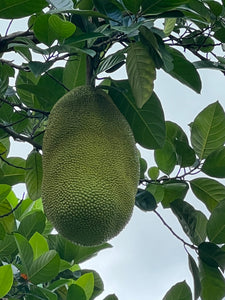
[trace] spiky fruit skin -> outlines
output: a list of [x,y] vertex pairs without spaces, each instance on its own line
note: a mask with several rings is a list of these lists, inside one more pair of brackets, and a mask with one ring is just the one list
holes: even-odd
[[139,177],[139,160],[134,138],[128,123],[107,94],[101,90],[86,86],[82,86],[73,90],[61,98],[52,109],[44,136],[43,145],[43,171],[42,194],[44,209],[48,219],[52,222],[58,232],[68,239],[78,244],[86,246],[98,245],[114,237],[122,230],[129,220],[132,214]]

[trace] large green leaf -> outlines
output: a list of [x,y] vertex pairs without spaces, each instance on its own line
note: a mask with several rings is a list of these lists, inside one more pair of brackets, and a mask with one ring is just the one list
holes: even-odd
[[172,179],[172,180],[165,181],[165,182],[161,184],[163,188],[164,193],[163,194],[162,204],[164,208],[169,208],[172,202],[177,199],[184,199],[188,190],[189,186],[188,185],[185,181],[181,180],[176,180]]
[[218,267],[222,269],[224,272],[225,264],[225,251],[220,248],[220,247],[213,243],[208,242],[204,242],[198,246],[198,251],[200,259],[210,266],[214,267]]
[[136,103],[138,108],[142,108],[143,106],[148,100],[151,96],[153,91],[154,84],[153,84],[156,77],[155,65],[152,59],[149,55],[147,48],[141,43],[137,42],[138,43],[131,44],[128,49],[127,54],[126,66],[128,78]]
[[36,232],[42,233],[45,227],[45,224],[46,218],[44,214],[41,210],[35,210],[30,212],[22,219],[22,220],[19,226],[18,231],[18,232],[24,236],[28,239],[30,239],[32,235]]
[[177,199],[170,204],[172,210],[177,217],[184,231],[188,236],[193,243],[197,245],[205,241],[206,237],[206,231],[207,219],[204,214],[200,211],[195,210],[190,204],[184,201]]
[[11,190],[11,186],[6,184],[0,184],[0,203],[3,199],[4,201],[5,199],[10,192]]
[[165,0],[156,0],[158,1],[152,0],[143,0],[142,3],[142,7],[144,14],[154,14],[161,13],[166,11],[171,10],[181,5],[189,2],[189,0],[173,0],[169,1]]
[[209,219],[207,226],[207,234],[209,238],[210,241],[215,243],[220,244],[225,243],[225,200],[224,200],[220,202],[213,211]]
[[222,275],[218,269],[214,267],[212,267],[200,260],[200,276],[202,289],[201,294],[201,299],[204,300],[220,300],[224,299],[225,293],[225,283],[224,279]]
[[221,148],[212,152],[207,156],[205,161],[202,167],[202,171],[206,174],[213,177],[220,178],[225,178],[225,147],[221,147]]
[[122,80],[120,81],[112,81],[112,85],[109,89],[109,93],[113,100],[116,105],[126,118],[131,127],[135,137],[136,141],[142,146],[149,149],[154,149],[162,147],[165,141],[165,125],[164,116],[161,104],[157,96],[153,93],[149,100],[147,102],[142,109],[137,108],[128,82],[127,80]]
[[39,12],[49,4],[44,0],[35,1],[31,0],[1,0],[0,3],[0,18],[7,19],[12,19],[25,17],[31,15],[31,14]]
[[12,207],[7,199],[6,199],[0,202],[0,216],[1,216],[0,220],[0,224],[2,224],[6,233],[10,233],[14,230],[16,226],[15,225],[15,218],[13,213],[11,213],[12,211]]
[[2,165],[1,171],[4,173],[0,174],[0,180],[1,184],[7,184],[12,186],[18,183],[24,183],[25,181],[25,160],[19,157],[9,157],[11,158],[7,158],[7,162],[9,163],[8,165],[5,161]]
[[173,63],[174,67],[171,71],[164,70],[168,73],[173,77],[192,89],[198,93],[200,93],[201,89],[201,80],[199,75],[196,69],[192,63],[186,59],[184,55],[179,51],[175,49],[167,47],[168,52],[169,52],[173,59]]
[[206,158],[211,152],[217,149],[224,144],[225,140],[225,120],[224,111],[222,107],[219,102],[215,102],[208,106],[198,114],[191,126],[191,142],[194,149],[200,159]]
[[122,23],[123,17],[122,12],[123,8],[119,1],[105,0],[104,1],[100,0],[93,0],[93,3],[94,5],[100,13],[104,14],[110,18],[115,20],[117,22],[112,22],[112,24],[116,23],[118,26],[118,22]]
[[54,34],[57,40],[62,41],[70,36],[75,32],[76,28],[76,26],[72,23],[68,21],[61,19],[59,16],[55,15],[51,15],[49,19],[48,18],[48,23]]
[[177,163],[177,159],[175,149],[172,143],[168,140],[167,139],[164,145],[161,149],[157,149],[154,151],[154,155],[155,161],[160,170],[164,172],[165,174],[169,175],[174,169]]
[[29,275],[29,279],[32,283],[37,284],[46,282],[51,280],[57,276],[59,271],[60,259],[59,255],[58,254],[55,250],[51,250],[47,252],[46,252],[40,256],[35,260],[33,262],[30,268],[28,275]]
[[93,292],[94,288],[94,277],[93,273],[87,273],[83,275],[76,280],[76,285],[80,286],[84,291],[87,299],[91,299],[90,298]]
[[53,45],[52,44],[57,38],[55,33],[51,26],[49,26],[49,20],[51,16],[50,14],[42,14],[44,15],[39,15],[36,19],[33,27],[34,33],[37,39],[41,42],[49,46]]
[[[70,90],[78,86],[86,85],[85,84],[86,80],[86,54],[82,53],[79,53],[73,60],[73,58],[66,63],[63,73],[63,84]],[[70,75],[73,74],[73,76]]]
[[49,251],[49,249],[47,241],[40,233],[37,232],[36,231],[30,239],[29,242],[31,246],[32,247],[34,260],[36,259],[43,254],[48,251]]
[[192,296],[190,287],[189,287],[185,281],[175,284],[170,290],[169,290],[163,298],[163,300],[192,300]]
[[192,274],[194,283],[194,300],[197,300],[199,297],[201,293],[201,285],[199,271],[198,267],[195,261],[191,255],[189,254],[188,253],[189,268]]
[[10,264],[6,265],[0,266],[0,288],[1,286],[0,293],[0,298],[3,298],[10,290],[12,286],[13,282],[13,275],[12,266]]
[[140,6],[143,1],[144,0],[131,0],[133,1],[127,0],[123,0],[124,5],[125,5],[128,10],[135,14],[140,10]]
[[26,162],[26,171],[25,180],[28,193],[29,197],[33,200],[36,200],[41,197],[41,193],[42,175],[42,155],[36,151],[32,151],[28,156]]
[[14,236],[10,234],[6,234],[3,240],[0,240],[0,257],[3,261],[7,261],[12,259],[14,258],[16,253],[17,253],[17,247]]
[[213,179],[207,178],[197,178],[190,181],[190,185],[195,196],[199,199],[205,204],[209,211],[213,211],[214,209],[220,201],[225,200],[225,186],[221,183]]
[[18,233],[14,233],[15,240],[17,245],[20,257],[22,264],[23,270],[26,274],[27,276],[29,273],[29,271],[33,261],[33,252],[31,246],[28,241],[25,237]]
[[75,284],[71,284],[73,285],[70,285],[68,290],[66,300],[78,299],[81,300],[88,300],[84,291],[81,287]]
[[188,143],[182,141],[176,140],[175,141],[175,146],[177,157],[178,164],[182,167],[187,167],[191,166],[195,163],[196,159],[195,153],[193,149],[190,147]]

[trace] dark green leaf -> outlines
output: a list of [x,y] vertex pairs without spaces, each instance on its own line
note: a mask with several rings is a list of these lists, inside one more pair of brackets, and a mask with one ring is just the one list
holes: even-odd
[[173,58],[173,62],[174,66],[173,70],[169,71],[166,72],[170,74],[170,75],[192,89],[198,93],[200,93],[202,85],[201,84],[201,80],[199,75],[196,69],[192,63],[186,59],[184,55],[182,53],[175,49],[167,47],[168,52],[170,53]]
[[49,46],[52,45],[52,44],[57,38],[55,33],[51,26],[49,26],[49,20],[51,16],[50,14],[45,14],[38,16],[36,19],[33,27],[34,33],[38,40],[43,43]]
[[10,290],[13,284],[13,273],[11,264],[6,265],[0,266],[0,284],[1,288],[0,293],[0,298],[3,298]]
[[147,190],[138,189],[138,191],[136,195],[135,201],[135,205],[139,208],[144,211],[151,211],[156,209],[157,208],[157,204],[155,199],[153,195]]
[[31,300],[36,299],[43,300],[57,300],[58,298],[56,294],[52,292],[45,288],[32,285],[31,284],[30,291],[31,289],[32,298],[30,299],[29,297],[28,300]]
[[170,141],[166,140],[165,144],[164,145],[161,149],[156,149],[154,152],[154,157],[157,165],[159,169],[168,175],[173,171],[175,166],[176,166],[177,162],[176,154],[175,149],[173,145]]
[[67,294],[66,300],[78,299],[81,300],[87,300],[87,298],[83,289],[79,286],[75,284],[71,284],[69,288]]
[[7,162],[10,164],[8,164],[4,162],[1,169],[3,173],[4,174],[0,175],[0,180],[1,184],[7,184],[12,186],[18,183],[22,183],[25,182],[25,160],[21,158],[17,157],[9,157],[11,158],[7,158]]
[[147,169],[147,164],[146,160],[140,157],[139,159],[140,167],[140,179],[144,179],[145,177],[145,173]]
[[138,108],[142,108],[143,106],[148,100],[151,96],[153,91],[154,81],[156,77],[156,73],[154,63],[152,59],[149,55],[148,51],[145,46],[138,42],[137,43],[131,44],[128,49],[127,54],[126,68],[129,82]]
[[111,22],[113,26],[114,23],[118,25],[118,22],[121,22],[123,18],[122,11],[123,10],[122,6],[118,1],[112,0],[103,0],[105,1],[97,0],[93,0],[93,3],[94,5],[100,13],[101,13],[116,21],[117,22]]
[[41,210],[34,210],[27,214],[22,220],[19,226],[18,231],[18,232],[24,236],[28,239],[30,239],[32,235],[36,232],[42,233],[45,227],[45,224],[46,218],[44,214]]
[[87,273],[85,274],[84,274],[76,280],[76,285],[80,286],[84,291],[87,299],[91,299],[90,298],[93,292],[94,288],[94,277],[92,273]]
[[157,1],[153,0],[146,0],[142,1],[142,8],[144,12],[144,14],[155,14],[165,12],[173,9],[181,5],[189,2],[189,0],[172,0],[174,1],[160,0]]
[[17,247],[14,236],[10,234],[6,234],[3,240],[0,240],[0,257],[3,261],[7,261],[13,259],[18,251],[17,252]]
[[213,211],[209,219],[207,226],[207,234],[209,238],[210,241],[215,243],[220,244],[225,243],[225,200],[222,200],[216,207]]
[[164,192],[162,202],[163,207],[166,208],[170,207],[171,202],[172,202],[177,199],[184,199],[188,190],[189,186],[188,185],[185,181],[179,180],[169,180],[162,183],[162,185]]
[[222,107],[219,102],[215,102],[208,106],[198,114],[191,126],[191,142],[194,149],[200,159],[206,158],[211,152],[217,149],[224,144],[225,140],[225,120],[224,111]]
[[111,294],[107,296],[102,300],[118,300],[117,296],[115,294]]
[[196,159],[195,153],[193,149],[188,145],[188,143],[182,141],[176,140],[175,139],[175,144],[177,156],[178,164],[182,167],[186,167],[191,166],[195,163]]
[[10,192],[11,190],[11,186],[6,184],[0,184],[0,203],[3,199],[4,201],[5,199]]
[[164,143],[165,139],[165,124],[163,111],[159,100],[154,93],[144,106],[142,109],[138,109],[135,104],[129,84],[127,80],[123,80],[119,81],[112,81],[112,85],[109,90],[109,93],[112,98],[114,102],[122,113],[123,113],[131,127],[134,134],[136,140],[140,145],[149,149],[154,149],[162,147]]
[[11,19],[20,18],[31,15],[31,14],[39,12],[48,5],[46,1],[44,0],[35,1],[31,0],[1,0],[0,5],[0,18],[7,19]]
[[31,71],[36,77],[47,71],[52,65],[53,63],[51,61],[42,63],[44,62],[34,61],[30,61],[28,65]]
[[191,180],[190,183],[192,190],[196,197],[202,201],[205,204],[209,211],[213,211],[214,209],[220,201],[225,200],[225,186],[219,182],[215,180],[208,178],[198,178]]
[[0,224],[2,224],[6,233],[11,233],[15,228],[15,219],[14,215],[10,212],[12,212],[12,207],[7,199],[6,199],[0,202],[0,216],[1,216],[0,220]]
[[214,33],[214,36],[215,38],[223,43],[225,42],[225,28],[221,27]]
[[192,274],[194,283],[194,300],[196,300],[200,297],[201,291],[201,283],[200,279],[199,270],[195,261],[190,254],[188,254],[189,268]]
[[184,231],[188,236],[193,243],[197,245],[198,245],[204,241],[205,241],[206,235],[206,231],[207,219],[204,214],[200,211],[195,210],[190,204],[184,201],[180,200],[176,200],[171,203],[170,204],[172,210],[177,217]]
[[225,282],[223,277],[219,270],[216,268],[209,266],[201,260],[200,261],[200,276],[202,289],[201,294],[201,299],[204,300],[221,300],[224,298],[225,294]]
[[216,244],[208,242],[204,242],[198,246],[199,254],[199,256],[203,262],[204,261],[207,265],[218,268],[217,267],[221,268],[222,271],[224,271],[225,265],[225,251],[224,251],[219,247]]
[[205,161],[202,167],[202,171],[206,174],[213,177],[220,178],[224,178],[225,176],[225,147],[223,147],[218,150],[216,150],[212,152],[207,156]]
[[128,10],[135,14],[137,14],[140,9],[140,6],[143,1],[144,0],[132,0],[134,1],[127,0],[123,0],[124,5],[125,5]]
[[15,240],[18,248],[20,257],[24,270],[26,273],[26,275],[28,275],[33,261],[33,252],[31,246],[28,241],[25,237],[18,233],[14,233]]
[[25,180],[28,193],[29,197],[33,200],[36,200],[41,197],[41,193],[42,175],[42,155],[36,151],[32,151],[28,156],[27,160],[26,161],[26,171]]
[[46,282],[51,280],[57,276],[59,271],[59,269],[60,259],[58,254],[55,250],[51,250],[47,252],[46,252],[40,256],[35,260],[33,262],[29,271],[29,279],[32,283],[37,284]]
[[163,298],[163,300],[192,300],[192,296],[190,287],[189,287],[185,281],[181,282],[180,282],[173,286],[166,294]]

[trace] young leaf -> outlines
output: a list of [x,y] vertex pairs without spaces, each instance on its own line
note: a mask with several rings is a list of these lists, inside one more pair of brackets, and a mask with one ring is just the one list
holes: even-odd
[[49,250],[48,244],[45,238],[39,232],[35,232],[31,238],[30,238],[29,242],[31,246],[32,247],[34,260],[36,259]]
[[191,255],[189,254],[188,253],[189,268],[192,274],[194,283],[194,300],[196,300],[200,297],[201,291],[201,283],[200,279],[199,270],[195,261]]
[[26,275],[28,275],[33,261],[33,252],[31,247],[28,241],[25,237],[18,233],[14,233],[15,240],[18,248],[20,257],[22,264],[23,267],[26,273]]
[[45,299],[52,300],[57,300],[58,298],[56,294],[52,292],[48,289],[42,287],[34,286],[36,285],[31,285],[30,288],[31,294],[31,298],[27,298],[30,299],[36,299],[47,300]]
[[25,17],[30,15],[34,13],[40,12],[41,10],[47,6],[47,2],[44,0],[35,1],[31,0],[23,1],[25,0],[3,0],[5,1],[0,1],[0,18],[5,19],[13,19]]
[[164,115],[161,104],[157,96],[153,93],[149,100],[142,109],[137,108],[132,94],[131,89],[127,80],[123,80],[119,81],[112,81],[112,85],[109,89],[109,94],[112,98],[114,102],[127,119],[133,131],[136,141],[142,146],[149,149],[154,149],[161,148],[165,141],[165,124]]
[[0,293],[0,298],[3,298],[10,290],[12,286],[13,282],[13,273],[11,264],[6,265],[0,266],[0,288],[1,286]]
[[128,79],[138,108],[142,108],[144,104],[148,101],[151,96],[153,91],[154,81],[156,77],[156,73],[154,63],[152,59],[149,55],[147,48],[139,42],[130,45],[127,52],[127,59],[126,64]]
[[213,151],[217,149],[223,145],[225,141],[225,122],[224,111],[222,107],[219,102],[215,102],[208,106],[198,114],[191,126],[191,141],[193,148],[201,160],[205,158]]
[[192,300],[192,296],[190,287],[189,287],[185,281],[175,284],[170,290],[169,290],[163,298],[163,300]]
[[78,299],[81,300],[88,300],[84,291],[79,285],[73,284],[71,285],[70,285],[68,290],[66,300]]
[[36,232],[42,233],[45,227],[45,224],[46,218],[44,214],[41,210],[35,210],[30,212],[22,219],[22,220],[19,226],[18,231],[18,232],[24,236],[28,239],[30,239],[32,235]]
[[87,273],[83,275],[76,280],[76,285],[80,286],[84,291],[87,299],[91,299],[90,298],[93,292],[94,288],[94,278],[93,273]]
[[40,75],[48,70],[53,64],[51,61],[47,62],[31,61],[28,64],[28,65],[31,71],[36,77],[40,76]]
[[175,143],[174,141],[176,151],[178,158],[177,156],[178,164],[182,167],[186,167],[191,166],[195,163],[196,159],[195,153],[193,149],[190,147],[188,143],[182,141],[176,140],[175,139]]
[[26,162],[26,171],[25,180],[29,197],[33,200],[36,200],[41,197],[41,193],[42,175],[42,155],[36,151],[32,151],[28,156]]
[[195,91],[195,92],[200,93],[202,85],[201,84],[201,80],[199,75],[196,69],[192,63],[186,59],[184,55],[179,51],[178,50],[167,47],[168,52],[170,53],[173,58],[173,62],[174,66],[173,70],[169,71],[166,72],[170,74],[170,75]]
[[206,206],[208,210],[212,212],[219,202],[225,199],[225,186],[219,182],[213,179],[207,178],[197,178],[190,181],[190,185],[192,190],[196,197],[202,201]]
[[55,250],[51,250],[47,252],[46,252],[40,256],[35,260],[33,262],[31,266],[28,274],[29,276],[29,281],[30,281],[34,284],[38,284],[46,282],[51,280],[57,276],[59,271],[60,259],[59,255],[58,254]]
[[214,243],[221,244],[225,243],[225,200],[222,200],[216,207],[213,211],[209,219],[207,226],[207,234],[209,238],[210,241]]
[[200,271],[201,287],[202,285],[201,295],[201,299],[204,300],[221,300],[224,298],[225,294],[225,282],[223,277],[218,268],[213,267],[209,266],[201,260],[200,261],[200,265],[199,267]]
[[219,149],[212,152],[207,156],[205,161],[202,167],[202,171],[206,174],[213,177],[220,178],[225,178],[225,147],[223,147]]

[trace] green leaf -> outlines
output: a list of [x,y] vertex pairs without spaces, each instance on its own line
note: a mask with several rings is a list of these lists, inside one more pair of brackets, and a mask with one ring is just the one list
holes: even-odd
[[98,246],[90,247],[86,247],[77,245],[73,243],[59,235],[50,235],[48,236],[49,244],[49,248],[51,249],[55,249],[59,254],[62,260],[63,259],[64,259],[69,262],[75,261],[73,262],[77,263],[81,263],[89,259],[97,254],[97,252],[107,248],[111,247],[111,245],[106,243]]
[[1,0],[0,5],[0,18],[7,19],[13,19],[25,17],[30,15],[34,13],[38,13],[39,12],[48,5],[46,1],[44,0],[35,1],[31,0]]
[[224,144],[225,140],[225,120],[224,111],[222,107],[219,102],[215,102],[208,106],[198,114],[191,126],[191,141],[193,148],[199,157],[201,159],[205,158],[213,151],[217,149]]
[[48,23],[50,27],[54,33],[56,38],[60,41],[62,41],[67,38],[71,36],[75,31],[76,30],[76,26],[72,23],[68,21],[66,21],[62,19],[57,15],[51,15],[48,20]]
[[96,72],[96,74],[98,74],[105,71],[108,73],[113,72],[123,65],[125,62],[125,56],[122,51],[117,51],[119,52],[113,54],[106,57],[102,60],[101,61]]
[[208,242],[204,242],[198,246],[198,251],[200,259],[206,263],[207,265],[218,268],[217,267],[221,268],[222,271],[224,271],[225,265],[225,251],[223,250],[215,244],[213,243]]
[[47,252],[46,252],[40,256],[35,260],[33,262],[29,271],[29,281],[30,281],[34,284],[38,284],[46,282],[51,280],[57,276],[59,271],[60,259],[58,254],[55,250],[51,250]]
[[48,289],[41,287],[39,287],[32,285],[31,284],[30,289],[32,296],[31,296],[32,298],[29,297],[28,299],[31,300],[35,299],[48,300],[57,300],[58,298],[56,294],[52,292]]
[[218,150],[216,150],[212,152],[207,156],[205,161],[203,165],[201,170],[206,174],[213,177],[220,178],[224,178],[225,176],[225,147],[223,147]]
[[83,275],[76,280],[76,285],[80,286],[84,291],[87,299],[91,299],[90,298],[93,292],[94,288],[94,277],[93,273],[87,273]]
[[96,271],[88,269],[82,269],[81,272],[82,275],[88,273],[92,273],[94,277],[94,290],[91,296],[90,300],[93,300],[94,299],[103,292],[104,288],[104,285],[102,280],[100,276]]
[[112,81],[112,85],[109,89],[109,94],[112,98],[114,102],[125,117],[130,125],[134,134],[136,141],[142,146],[149,149],[154,149],[162,147],[164,143],[165,139],[165,125],[164,116],[161,104],[157,96],[153,93],[151,97],[147,102],[142,109],[137,108],[128,82],[127,80],[123,80],[119,81]]
[[70,285],[68,290],[66,300],[78,299],[81,300],[88,300],[83,289],[79,286],[75,284],[71,284],[73,285]]
[[220,244],[225,243],[225,200],[222,200],[216,207],[213,211],[209,219],[207,226],[207,234],[209,238],[210,241],[215,243]]
[[164,192],[162,202],[163,207],[165,208],[169,208],[171,203],[172,202],[177,199],[184,199],[188,190],[189,186],[188,185],[185,181],[179,180],[167,180],[169,181],[165,181],[162,185]]
[[[76,59],[74,59],[68,60],[65,66],[63,73],[63,84],[70,90],[78,86],[80,86],[85,85],[86,79],[86,54],[82,53],[78,53],[80,54],[77,54]],[[70,75],[73,74],[73,76]]]
[[36,77],[41,75],[43,73],[47,71],[53,64],[54,63],[50,61],[46,62],[42,63],[44,62],[34,61],[30,61],[28,65],[31,71]]
[[173,212],[177,217],[184,231],[188,236],[192,242],[194,244],[198,245],[204,241],[205,241],[206,237],[206,233],[207,219],[204,214],[200,211],[195,210],[190,204],[184,201],[178,199],[178,200],[173,201],[170,205]]
[[0,184],[0,203],[3,199],[4,201],[5,199],[10,192],[11,190],[11,186],[6,184]]
[[177,156],[178,164],[182,167],[187,167],[191,166],[195,163],[196,159],[195,153],[193,149],[188,145],[188,143],[181,141],[177,140],[176,139],[174,144],[175,144],[176,151],[178,158]]
[[127,59],[126,64],[128,79],[138,108],[142,108],[144,104],[148,101],[152,94],[154,85],[153,83],[156,77],[156,73],[154,63],[152,59],[149,55],[148,51],[144,45],[139,42],[130,45],[127,52]]
[[1,216],[0,220],[0,224],[2,224],[6,233],[10,233],[14,230],[16,226],[15,225],[15,218],[13,213],[11,213],[12,211],[12,207],[7,199],[6,199],[0,202],[0,216]]
[[34,260],[36,259],[46,252],[50,250],[49,249],[47,241],[39,232],[35,232],[30,239],[29,242],[31,246],[32,247]]
[[164,189],[163,184],[157,183],[159,182],[153,183],[153,182],[149,184],[148,185],[146,189],[147,190],[153,195],[157,203],[161,202],[163,200],[164,196]]
[[15,240],[18,248],[20,257],[24,270],[26,273],[26,275],[29,275],[29,273],[33,260],[33,252],[31,246],[28,241],[25,237],[18,233],[14,233]]
[[137,14],[140,9],[140,6],[143,1],[141,0],[132,0],[134,1],[127,0],[123,0],[124,5],[125,5],[128,10],[135,14]]
[[138,189],[138,191],[136,195],[135,201],[135,205],[139,208],[144,211],[151,211],[156,209],[157,208],[157,204],[155,199],[153,195],[147,190]]
[[225,282],[223,277],[219,270],[217,268],[209,266],[206,264],[201,260],[200,261],[200,276],[202,289],[201,294],[201,299],[204,300],[222,300],[225,295]]
[[4,174],[0,174],[0,182],[3,184],[7,184],[12,186],[18,183],[24,183],[25,181],[25,160],[19,157],[9,157],[11,158],[7,158],[7,162],[10,164],[8,164],[4,162],[1,169],[3,173]]
[[173,30],[175,26],[177,19],[175,18],[167,18],[166,20],[165,18],[164,29],[165,36],[169,36]]
[[107,296],[102,300],[118,300],[117,296],[115,294],[111,294]]
[[151,180],[157,180],[157,179],[159,176],[160,172],[158,167],[154,166],[152,168],[151,166],[148,170],[148,176],[149,176]]
[[[93,0],[93,3],[94,5],[100,13],[107,15],[110,18],[115,20],[116,22],[117,26],[119,21],[120,22],[122,23],[123,17],[122,13],[123,9],[122,5],[117,1],[107,0],[102,1],[100,0]],[[110,22],[113,24],[116,23],[114,22]]]
[[219,182],[213,179],[207,178],[197,178],[190,181],[190,185],[193,192],[198,199],[199,199],[205,204],[209,211],[213,211],[219,202],[225,199],[225,186]]
[[197,265],[195,261],[190,254],[188,254],[189,268],[192,274],[194,283],[194,300],[196,300],[200,297],[201,291],[201,284],[199,272]]
[[35,210],[30,212],[22,219],[22,220],[19,226],[18,231],[18,232],[24,236],[28,239],[30,239],[32,235],[36,232],[42,233],[45,227],[45,224],[46,218],[44,214],[41,210]]
[[153,0],[144,0],[143,2],[142,0],[142,5],[143,13],[146,14],[155,14],[160,13],[171,10],[179,6],[189,2],[189,0],[172,0],[174,1],[160,0],[157,1]]
[[183,84],[184,84],[195,91],[195,92],[200,93],[201,91],[201,80],[199,75],[196,69],[192,63],[186,59],[184,55],[182,53],[175,49],[168,47],[166,48],[172,57],[174,66],[173,70],[169,71],[166,70],[168,74],[169,74],[173,77],[178,80]]
[[33,26],[33,30],[36,37],[39,41],[47,45],[47,46],[51,46],[53,42],[57,39],[56,35],[51,26],[49,26],[49,20],[51,16],[50,14],[42,14],[44,15],[40,15],[37,17]]
[[161,149],[157,149],[154,151],[154,155],[155,161],[159,169],[168,175],[173,171],[175,166],[176,166],[177,161],[176,154],[173,144],[169,141],[167,139],[164,145]]
[[36,200],[41,197],[41,193],[42,175],[42,155],[36,151],[31,151],[31,152],[28,156],[26,162],[26,171],[25,180],[28,193],[29,197],[33,200]]
[[13,282],[13,273],[11,264],[6,265],[0,266],[0,284],[1,288],[0,293],[0,298],[4,297],[10,290],[12,286]]
[[6,234],[3,240],[0,240],[0,258],[4,261],[12,260],[15,256],[17,252],[17,246],[13,235]]
[[192,300],[192,296],[190,287],[189,287],[185,281],[175,284],[170,290],[169,290],[163,298],[163,300]]

